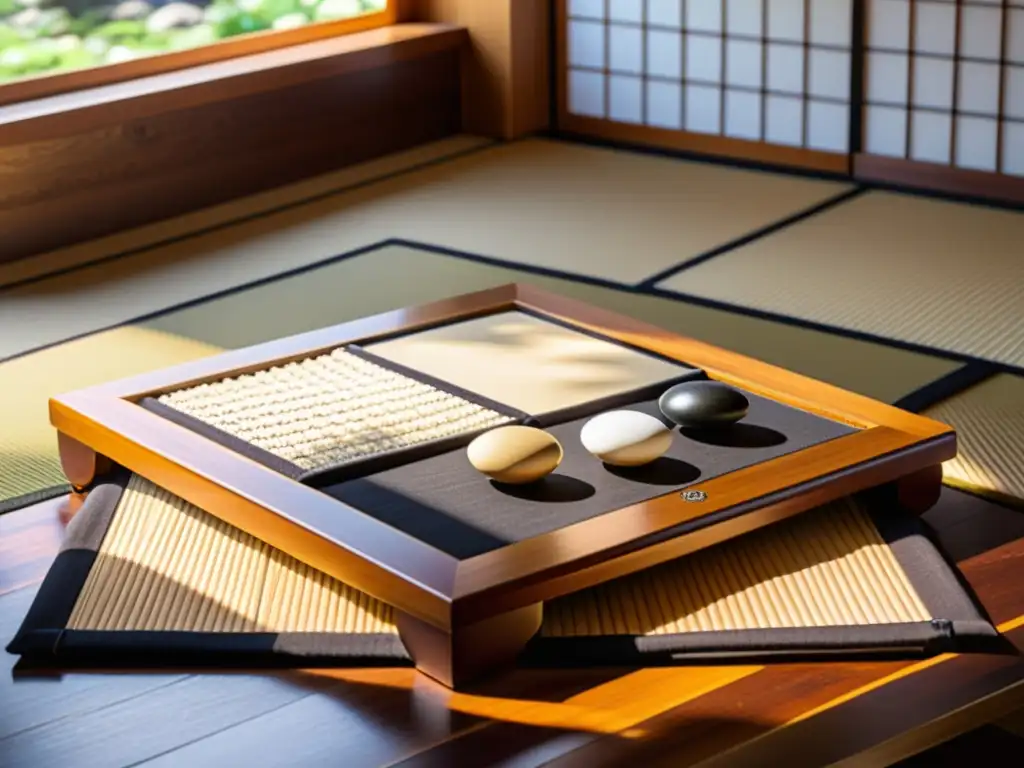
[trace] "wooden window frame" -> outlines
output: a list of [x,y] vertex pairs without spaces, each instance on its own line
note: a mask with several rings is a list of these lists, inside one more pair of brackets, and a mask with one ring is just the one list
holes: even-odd
[[269,30],[247,34],[186,50],[170,52],[135,60],[28,78],[0,85],[0,107],[63,94],[120,83],[279,49],[392,25],[404,20],[415,5],[408,0],[390,0],[384,11],[370,13],[347,19],[315,23],[291,30]]

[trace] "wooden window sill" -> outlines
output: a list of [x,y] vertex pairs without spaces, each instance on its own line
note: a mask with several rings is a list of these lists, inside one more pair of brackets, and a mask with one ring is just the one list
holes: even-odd
[[233,99],[393,64],[463,46],[469,38],[465,28],[441,23],[406,23],[370,30],[115,83],[23,102],[0,106],[0,147],[64,136],[171,111],[192,108],[226,99]]
[[442,23],[395,25],[102,86],[0,107],[0,258],[0,262],[22,258],[143,225],[325,173],[456,134],[462,130],[461,101],[462,63],[469,37],[466,29]]

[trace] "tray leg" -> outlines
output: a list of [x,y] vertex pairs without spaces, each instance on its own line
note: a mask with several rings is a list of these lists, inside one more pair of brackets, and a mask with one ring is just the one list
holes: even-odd
[[402,612],[397,612],[397,625],[401,637],[413,659],[418,670],[453,689],[510,665],[540,628],[542,616],[542,603],[537,603],[466,626],[449,633]]
[[920,515],[927,511],[937,503],[940,496],[942,487],[943,469],[941,464],[936,464],[901,478],[892,484],[896,502],[903,508],[914,514]]
[[110,471],[112,466],[110,460],[98,454],[92,449],[63,433],[57,432],[59,454],[63,471],[75,491],[80,492],[90,486],[94,480]]

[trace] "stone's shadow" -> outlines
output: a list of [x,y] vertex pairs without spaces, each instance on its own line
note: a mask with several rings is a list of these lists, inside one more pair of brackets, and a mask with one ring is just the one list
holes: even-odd
[[663,456],[645,465],[634,467],[626,467],[604,464],[606,470],[613,475],[631,481],[660,486],[676,486],[689,484],[697,480],[702,475],[698,468],[684,461],[670,457]]
[[772,447],[784,444],[788,438],[782,433],[770,428],[751,424],[736,423],[729,425],[700,429],[683,427],[678,431],[685,437],[696,442],[721,447],[752,448],[763,448]]
[[491,479],[490,484],[501,493],[521,500],[551,503],[565,503],[581,501],[591,497],[596,493],[596,489],[589,483],[567,475],[555,472],[532,483],[518,485],[501,483]]

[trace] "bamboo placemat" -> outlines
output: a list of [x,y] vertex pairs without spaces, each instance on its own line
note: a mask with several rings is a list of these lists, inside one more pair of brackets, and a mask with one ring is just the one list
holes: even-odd
[[933,617],[893,553],[863,509],[847,498],[796,518],[651,569],[547,603],[542,630],[543,636],[629,635],[648,636],[734,630],[859,626],[930,621]]
[[513,421],[513,417],[376,364],[343,348],[323,355],[164,394],[157,402],[307,471],[314,470],[466,434]]
[[137,475],[132,475],[119,501],[110,526],[68,621],[67,629],[131,631],[385,633],[396,634],[392,608],[308,566],[203,511]]
[[[615,581],[547,602],[542,628],[522,658],[523,665],[643,664],[695,655],[743,656],[944,652],[998,636],[958,581],[955,571],[922,532],[920,521],[890,509],[878,515],[860,499],[845,499],[731,541]],[[96,487],[68,528],[67,540],[9,650],[14,653],[96,663],[170,664],[176,661],[257,664],[410,664],[389,606],[274,549],[134,474]]]

